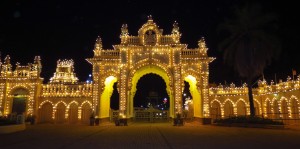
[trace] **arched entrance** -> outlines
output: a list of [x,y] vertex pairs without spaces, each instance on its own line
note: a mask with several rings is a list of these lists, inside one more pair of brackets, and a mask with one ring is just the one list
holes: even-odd
[[83,102],[81,108],[81,122],[84,124],[89,124],[90,120],[90,116],[91,116],[93,111],[92,110],[92,104],[88,102]]
[[166,84],[162,77],[156,74],[150,73],[146,74],[139,79],[136,88],[137,88],[133,101],[134,112],[133,116],[135,120],[135,121],[156,122],[163,122],[168,120],[169,116],[169,98],[168,94],[166,90]]
[[246,105],[244,101],[243,100],[239,100],[236,104],[237,111],[237,115],[239,116],[243,116],[247,115]]
[[14,114],[20,115],[21,114],[25,114],[25,115],[27,114],[27,110],[28,98],[30,94],[30,92],[26,89],[22,87],[14,89],[11,93],[12,97],[12,102],[11,113]]
[[201,95],[198,89],[197,85],[197,81],[195,77],[191,75],[187,75],[184,79],[184,81],[188,82],[189,86],[189,91],[192,97],[191,96],[192,107],[194,107],[190,109],[189,112],[190,113],[189,117],[202,117],[203,114],[202,107]]
[[42,123],[49,123],[53,122],[52,116],[53,110],[53,108],[52,103],[48,102],[46,102],[40,107],[42,108],[39,108],[40,115],[39,118],[39,122]]
[[222,117],[221,110],[221,104],[217,101],[216,100],[212,102],[211,105],[211,117],[213,120],[218,119],[220,119]]
[[55,123],[63,123],[65,122],[66,114],[65,115],[66,109],[66,104],[61,102],[56,105],[55,119]]
[[157,66],[152,65],[148,65],[140,68],[134,73],[132,78],[128,80],[132,80],[131,83],[132,84],[131,89],[129,93],[129,99],[127,103],[127,117],[131,118],[134,117],[134,97],[136,93],[137,89],[137,84],[140,78],[150,73],[155,74],[159,76],[163,79],[166,84],[166,91],[169,97],[170,106],[169,111],[169,116],[172,117],[174,116],[174,98],[172,94],[171,93],[170,82],[170,78],[166,71],[161,68]]
[[78,103],[74,102],[73,102],[69,104],[68,109],[68,113],[69,123],[72,124],[76,124],[78,121]]
[[114,90],[113,85],[117,82],[117,78],[113,76],[109,76],[105,79],[104,84],[104,86],[103,91],[100,98],[99,109],[99,118],[103,119],[104,118],[109,118],[110,116],[110,100]]

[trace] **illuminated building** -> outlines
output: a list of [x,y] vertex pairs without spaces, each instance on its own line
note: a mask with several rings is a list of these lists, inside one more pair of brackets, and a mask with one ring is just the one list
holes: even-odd
[[[56,71],[48,83],[44,84],[40,74],[42,68],[39,56],[34,58],[34,63],[23,66],[17,63],[14,71],[8,55],[1,64],[0,91],[0,114],[6,116],[19,110],[15,110],[13,104],[21,99],[26,104],[24,114],[37,116],[38,122],[71,123],[77,123],[80,121],[84,123],[88,123],[90,115],[93,113],[102,120],[111,117],[110,98],[113,92],[113,84],[118,81],[119,103],[119,115],[129,119],[134,117],[133,99],[137,90],[137,84],[140,78],[145,75],[151,73],[159,75],[165,82],[170,104],[169,115],[173,119],[177,113],[182,114],[183,110],[182,96],[184,87],[184,81],[188,81],[192,100],[189,109],[193,109],[192,117],[199,118],[218,118],[236,115],[249,115],[249,107],[247,93],[247,86],[237,87],[233,84],[228,87],[219,86],[211,89],[208,82],[209,70],[209,65],[215,58],[208,57],[206,44],[203,37],[198,42],[198,47],[194,49],[188,49],[187,45],[180,42],[181,33],[177,22],[173,23],[173,28],[171,34],[163,34],[163,30],[159,28],[150,15],[148,20],[138,31],[136,36],[130,35],[126,24],[121,26],[120,44],[113,45],[113,49],[103,49],[101,37],[97,38],[94,49],[94,57],[86,59],[93,66],[92,73],[93,81],[85,82],[79,82],[74,71],[74,64],[73,60],[58,60]],[[259,83],[259,87],[253,90],[256,110],[257,115],[274,118],[299,119],[299,109],[300,83],[299,78],[295,80],[290,79],[285,82],[267,85],[265,81]]]

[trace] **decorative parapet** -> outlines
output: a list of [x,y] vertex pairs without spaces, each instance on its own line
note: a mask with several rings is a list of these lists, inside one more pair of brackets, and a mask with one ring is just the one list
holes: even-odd
[[260,80],[258,83],[258,87],[257,89],[259,94],[272,94],[280,92],[286,92],[295,90],[299,90],[300,88],[300,75],[298,75],[297,79],[293,80],[288,75],[286,82],[282,82],[282,80],[280,80],[278,84],[275,84],[274,81],[271,81],[269,85],[267,83],[265,80],[263,81]]
[[42,86],[41,98],[42,97],[92,97],[92,91],[93,85],[84,83],[84,84],[46,84]]
[[10,58],[9,55],[7,55],[4,62],[0,67],[1,67],[1,74],[0,79],[4,79],[11,80],[17,79],[21,80],[28,79],[35,79],[40,76],[41,69],[42,67],[40,62],[41,60],[39,56],[36,56],[34,60],[34,63],[28,63],[28,64],[24,66],[20,65],[21,64],[17,62],[14,71],[10,62]]
[[[273,80],[271,80],[269,86],[266,80],[259,80],[258,82],[258,86],[257,88],[253,88],[253,94],[256,95],[262,95],[273,94],[283,92],[287,92],[291,91],[298,90],[300,89],[300,75],[299,75],[296,80],[292,80],[291,77],[288,77],[286,82],[279,81],[278,85],[277,83],[276,85]],[[224,87],[224,86],[220,84],[218,87],[211,87],[209,90],[209,95],[212,96],[218,95],[220,96],[225,95],[223,96],[232,95],[243,95],[248,94],[248,89],[246,84],[245,84],[241,87],[236,87],[234,86],[236,85],[232,84],[228,87]]]
[[232,86],[230,87],[224,87],[220,84],[219,86],[214,88],[212,86],[209,90],[209,94],[210,96],[215,95],[241,95],[248,94],[248,90],[247,86],[239,87]]

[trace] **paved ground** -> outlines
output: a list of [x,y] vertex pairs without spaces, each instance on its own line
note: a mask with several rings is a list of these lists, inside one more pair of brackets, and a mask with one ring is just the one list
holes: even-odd
[[117,127],[109,123],[98,126],[68,125],[54,125],[50,124],[28,125],[26,131],[10,134],[0,135],[0,149],[15,149],[19,148],[44,149],[68,149],[96,148],[100,149],[105,148],[111,149],[128,148],[149,149],[147,148],[164,149],[180,149],[184,148],[189,149],[195,148],[202,149],[218,149],[222,148],[235,149],[264,149],[268,148],[277,149],[293,148],[295,149],[300,148],[300,129],[291,129],[279,130],[271,129],[249,128],[240,128],[200,125],[196,123],[190,124],[188,123],[184,126],[173,126],[169,123],[130,123],[129,126],[121,126]]

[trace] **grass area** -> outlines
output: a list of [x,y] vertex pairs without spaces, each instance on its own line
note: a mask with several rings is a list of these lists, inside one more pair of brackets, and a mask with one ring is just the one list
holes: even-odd
[[230,124],[234,123],[247,124],[260,124],[277,125],[283,125],[283,122],[275,121],[271,119],[263,118],[255,116],[254,117],[248,116],[234,116],[236,117],[231,117],[223,119],[218,119],[214,120],[214,123],[221,124]]

